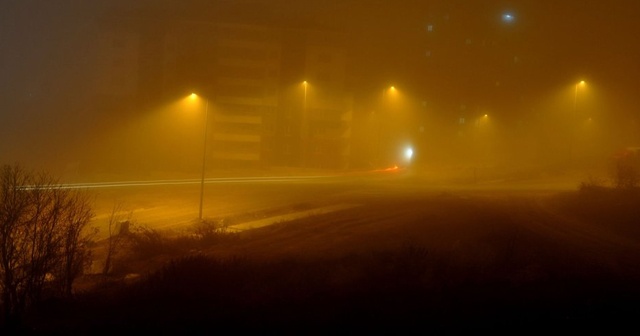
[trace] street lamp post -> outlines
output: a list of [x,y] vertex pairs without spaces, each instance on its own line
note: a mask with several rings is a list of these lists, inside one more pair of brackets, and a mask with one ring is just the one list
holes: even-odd
[[[202,165],[201,175],[200,192],[199,216],[199,220],[202,220],[203,207],[204,185],[205,178],[206,156],[207,151],[206,150],[207,144],[208,122],[208,110],[209,100],[205,97],[205,114],[204,131],[203,129],[204,135]],[[194,93],[190,96],[194,99],[199,96]]]
[[[381,100],[380,112],[378,116],[378,134],[377,139],[378,137],[377,150],[377,162],[379,166],[382,162],[381,152],[382,144],[382,132],[383,122],[386,117],[387,101],[387,91],[391,92],[395,92],[395,86],[390,86],[392,87],[382,89],[382,93]],[[388,132],[387,133],[388,136]]]
[[579,86],[583,86],[585,85],[585,81],[581,81],[575,84],[574,102],[573,109],[574,114],[576,114],[577,107],[577,103],[578,93]]
[[308,157],[309,137],[309,125],[307,106],[307,95],[308,83],[305,79],[303,82],[303,100],[302,121],[301,119],[302,127],[302,166],[305,167],[307,166]]
[[304,91],[304,107],[306,110],[307,96],[307,88],[308,84],[307,81],[303,81]]
[[577,113],[577,107],[578,95],[579,87],[585,85],[585,81],[583,80],[575,84],[573,107],[571,121],[571,128],[570,151],[570,158],[572,158],[574,154],[575,140],[576,127]]

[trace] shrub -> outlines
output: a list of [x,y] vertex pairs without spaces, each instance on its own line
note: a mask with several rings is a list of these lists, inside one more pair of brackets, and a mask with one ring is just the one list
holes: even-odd
[[615,165],[613,177],[614,186],[619,189],[629,189],[636,188],[640,181],[640,175],[638,171],[638,167],[630,160],[618,160]]
[[131,243],[131,248],[136,255],[141,258],[147,258],[159,255],[166,252],[169,245],[169,238],[158,230],[143,226],[137,226],[130,235]]
[[589,176],[586,181],[581,182],[579,187],[579,191],[582,193],[600,193],[606,190],[605,184],[607,183],[601,179],[593,176]]
[[214,244],[222,241],[236,235],[228,231],[228,226],[223,220],[217,221],[208,221],[206,220],[199,223],[194,226],[194,235],[201,244],[206,246]]

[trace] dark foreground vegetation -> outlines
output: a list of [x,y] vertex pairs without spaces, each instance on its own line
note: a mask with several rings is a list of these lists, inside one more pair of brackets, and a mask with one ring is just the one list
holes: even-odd
[[[513,210],[514,202],[444,196],[430,201],[438,212],[411,219],[399,218],[390,227],[402,227],[405,237],[386,232],[386,241],[399,240],[399,244],[377,245],[373,237],[350,233],[348,242],[333,245],[336,253],[248,253],[237,245],[263,251],[276,244],[287,244],[283,232],[301,240],[338,224],[343,215],[325,215],[277,225],[245,234],[230,233],[215,222],[201,224],[178,237],[143,227],[134,227],[125,233],[111,236],[122,240],[112,255],[112,267],[101,274],[86,274],[77,281],[73,296],[44,295],[25,312],[19,326],[5,326],[5,331],[38,334],[75,334],[151,332],[166,334],[209,334],[222,332],[271,334],[392,333],[444,334],[489,331],[512,333],[600,331],[613,332],[633,328],[640,317],[640,276],[638,246],[640,239],[640,194],[636,187],[612,188],[590,183],[582,186],[578,192],[549,196],[542,200],[545,211]],[[102,258],[107,241],[94,244],[94,260]],[[459,202],[471,213],[455,214]],[[557,229],[562,234],[550,237],[544,232]],[[574,230],[573,223],[587,226],[588,230]],[[457,238],[448,245],[448,233]],[[464,221],[463,230],[454,226]],[[428,232],[422,223],[429,220]],[[620,239],[628,245],[616,245]]]
[[485,330],[522,332],[550,330],[583,331],[595,328],[618,330],[633,323],[638,318],[638,286],[634,280],[618,279],[598,269],[557,269],[540,278],[526,272],[510,270],[507,265],[493,265],[488,268],[458,263],[447,256],[430,254],[427,250],[416,247],[408,247],[402,251],[364,255],[349,255],[336,260],[280,260],[269,262],[257,262],[245,259],[218,260],[198,255],[183,257],[170,262],[160,270],[133,284],[105,283],[89,292],[79,294],[76,300],[45,302],[36,309],[28,322],[32,331],[75,333],[150,331],[178,334],[204,332],[267,332],[297,334],[323,334],[336,332],[373,333],[410,331],[443,333]]

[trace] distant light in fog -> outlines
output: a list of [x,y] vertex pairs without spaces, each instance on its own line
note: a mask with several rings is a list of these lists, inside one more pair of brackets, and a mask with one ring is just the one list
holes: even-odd
[[510,13],[504,13],[502,16],[502,21],[506,23],[512,23],[515,19],[514,15]]
[[190,95],[191,100],[192,99],[196,99],[197,98],[197,94],[193,93]]
[[405,157],[407,160],[411,160],[413,156],[414,153],[412,148],[407,148],[405,151]]
[[386,95],[391,96],[395,96],[397,93],[397,88],[396,90],[395,86],[391,86],[387,88],[389,89],[384,89],[383,92],[383,98]]
[[581,81],[575,84],[574,100],[573,104],[574,104],[573,110],[574,108],[574,113],[576,112],[577,108],[578,95],[579,89],[580,87],[584,87],[586,84],[587,83],[583,80],[581,80]]

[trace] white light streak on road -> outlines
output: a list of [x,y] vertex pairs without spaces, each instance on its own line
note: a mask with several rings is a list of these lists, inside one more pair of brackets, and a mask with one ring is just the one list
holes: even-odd
[[[149,186],[185,185],[202,183],[199,179],[182,179],[180,180],[161,180],[139,181],[119,181],[105,182],[83,183],[62,184],[51,186],[51,188],[68,189],[86,189],[103,188],[126,187]],[[297,182],[335,177],[333,176],[279,176],[275,177],[243,177],[221,178],[213,178],[205,179],[205,184],[238,183],[253,183],[260,182],[264,183],[281,182]],[[32,186],[24,186],[23,189],[30,189]]]

